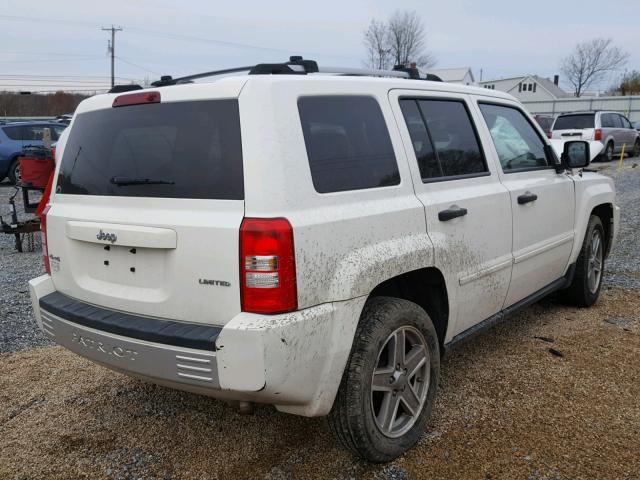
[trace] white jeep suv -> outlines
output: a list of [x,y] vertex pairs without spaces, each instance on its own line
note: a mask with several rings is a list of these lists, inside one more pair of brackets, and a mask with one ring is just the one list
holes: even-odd
[[341,443],[370,461],[389,461],[415,444],[423,432],[434,403],[443,353],[463,340],[556,290],[575,305],[590,306],[598,298],[605,258],[615,242],[619,216],[611,179],[583,170],[593,153],[588,142],[566,142],[560,161],[542,131],[514,98],[501,92],[420,79],[413,70],[363,73],[350,69],[334,70],[348,75],[323,74],[314,62],[295,59],[285,64],[258,65],[245,74],[220,77],[209,83],[185,83],[165,78],[153,89],[95,96],[79,104],[68,133],[58,142],[58,163],[49,205],[41,221],[46,274],[29,282],[36,319],[46,336],[72,351],[109,368],[162,385],[234,401],[271,403],[280,411],[307,416],[326,416]]

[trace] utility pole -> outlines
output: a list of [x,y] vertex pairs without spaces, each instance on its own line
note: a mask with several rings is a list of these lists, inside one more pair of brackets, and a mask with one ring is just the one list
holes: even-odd
[[110,27],[103,27],[102,30],[111,32],[111,39],[109,45],[109,51],[111,55],[111,87],[113,87],[115,82],[114,81],[114,69],[115,47],[115,33],[118,31],[122,31],[122,27],[114,27],[113,25]]

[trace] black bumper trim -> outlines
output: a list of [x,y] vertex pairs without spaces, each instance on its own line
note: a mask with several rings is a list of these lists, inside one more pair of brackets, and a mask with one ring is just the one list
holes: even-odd
[[39,299],[40,308],[67,321],[98,330],[136,339],[163,344],[202,350],[215,351],[215,342],[222,328],[213,326],[157,319],[129,314],[99,307],[76,300],[59,292],[54,292]]

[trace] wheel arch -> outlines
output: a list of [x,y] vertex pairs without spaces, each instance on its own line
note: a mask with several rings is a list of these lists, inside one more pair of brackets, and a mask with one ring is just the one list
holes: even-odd
[[605,232],[605,258],[609,255],[613,240],[614,227],[613,223],[614,219],[614,208],[612,203],[603,203],[592,208],[590,216],[594,215],[600,218]]
[[[444,277],[441,271],[435,267],[427,267],[403,273],[388,279],[378,284],[368,295],[368,299],[380,296],[400,298],[417,304],[425,310],[433,322],[441,346],[443,348],[449,322],[449,303],[448,294]],[[441,348],[441,353],[445,350]]]

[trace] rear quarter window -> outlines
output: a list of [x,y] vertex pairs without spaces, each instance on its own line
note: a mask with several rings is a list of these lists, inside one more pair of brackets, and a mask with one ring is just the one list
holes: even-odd
[[[244,199],[242,149],[238,105],[237,99],[145,104],[106,109],[78,114],[67,140],[58,178],[57,191],[64,194],[235,200]],[[121,179],[146,180],[163,183],[139,184],[122,184]]]
[[397,163],[384,117],[378,103],[374,98],[366,96],[309,96],[298,99],[298,107],[313,184],[316,192],[325,193],[364,189],[396,185],[400,183],[400,178]]
[[3,130],[9,139],[14,140],[22,140],[23,136],[24,136],[23,127],[21,126],[15,126],[11,127],[4,127]]

